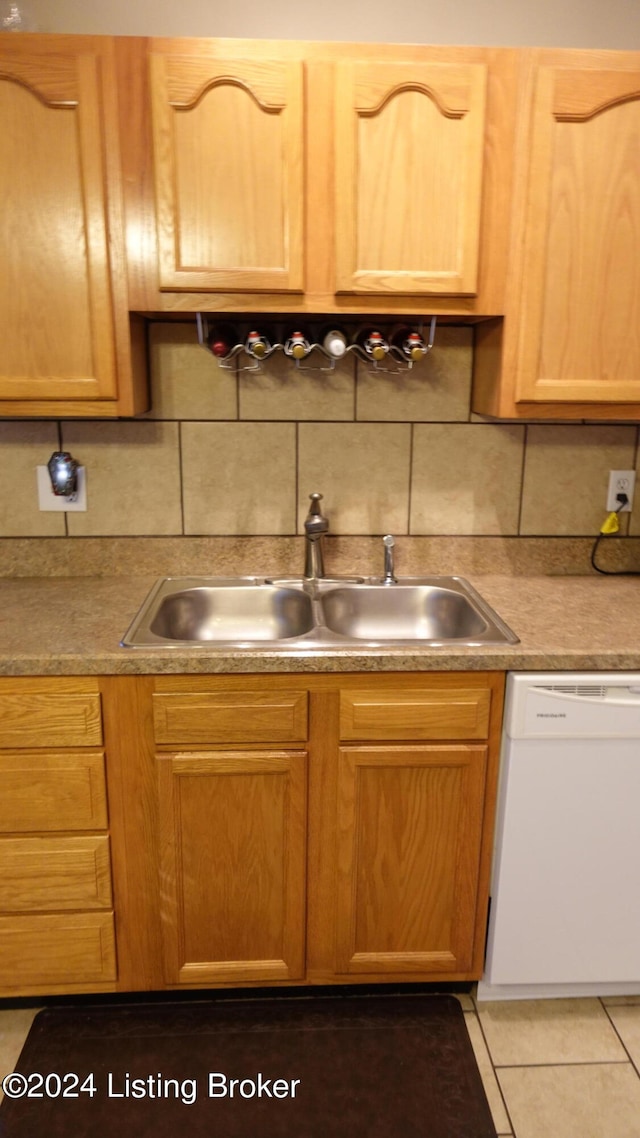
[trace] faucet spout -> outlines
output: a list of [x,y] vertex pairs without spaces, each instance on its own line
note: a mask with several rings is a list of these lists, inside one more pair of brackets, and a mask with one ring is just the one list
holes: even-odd
[[329,529],[328,519],[322,514],[320,504],[323,495],[319,493],[310,494],[311,505],[304,525],[306,541],[305,546],[305,556],[304,579],[316,579],[325,577],[323,549],[323,536]]
[[398,583],[394,573],[394,552],[395,540],[392,535],[386,535],[383,537],[384,549],[384,569],[383,584],[393,584]]

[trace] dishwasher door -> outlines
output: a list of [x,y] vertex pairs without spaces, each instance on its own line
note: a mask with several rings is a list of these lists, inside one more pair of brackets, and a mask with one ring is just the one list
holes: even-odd
[[478,999],[523,998],[586,994],[632,994],[640,992],[640,673],[510,674],[508,680],[485,974],[478,988]]

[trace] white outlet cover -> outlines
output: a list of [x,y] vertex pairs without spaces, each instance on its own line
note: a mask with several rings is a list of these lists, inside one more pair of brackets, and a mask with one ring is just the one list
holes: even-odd
[[[617,471],[611,470],[609,473],[609,479],[606,509],[611,512],[617,510],[621,513],[631,511],[633,503],[636,474],[635,470],[629,470]],[[620,508],[616,495],[621,491],[627,494],[628,502],[624,507]]]
[[53,494],[49,472],[47,466],[36,466],[39,511],[87,512],[87,497],[86,472],[84,467],[80,466],[77,471],[77,480],[78,490],[75,500]]

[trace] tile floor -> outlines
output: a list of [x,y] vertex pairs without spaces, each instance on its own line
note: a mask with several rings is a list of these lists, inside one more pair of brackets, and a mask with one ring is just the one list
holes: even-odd
[[586,998],[504,1002],[477,1002],[470,997],[462,997],[465,1017],[499,1136],[513,1138],[640,1138],[640,997]]
[[[500,1138],[640,1138],[640,997],[478,1003],[470,996],[460,997],[470,1035]],[[14,1067],[37,1008],[0,1010],[0,1079]]]

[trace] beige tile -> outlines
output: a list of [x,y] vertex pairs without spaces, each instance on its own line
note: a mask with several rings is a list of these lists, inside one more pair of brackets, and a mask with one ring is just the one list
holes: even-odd
[[621,995],[619,996],[604,996],[600,998],[605,1007],[626,1006],[640,1006],[640,995]]
[[635,456],[636,426],[610,425],[533,425],[528,427],[526,445],[520,534],[571,535],[597,535],[606,515],[606,496],[610,469],[632,469]]
[[[38,1008],[19,1008],[0,1011],[0,1084],[6,1074],[11,1073],[14,1069]],[[2,1101],[3,1095],[0,1089],[0,1101]]]
[[533,1064],[623,1062],[628,1058],[617,1037],[599,1000],[587,998],[564,999],[478,1003],[478,1012],[491,1057],[495,1066]]
[[510,1125],[502,1096],[485,1042],[475,1012],[465,1012],[465,1021],[491,1112],[495,1127],[499,1135],[510,1134]]
[[0,536],[5,537],[61,536],[65,534],[65,514],[57,512],[41,512],[38,507],[36,469],[37,465],[46,465],[52,453],[58,449],[58,428],[55,422],[38,422],[6,421],[0,423],[0,483],[3,489],[0,499]]
[[410,426],[405,424],[331,424],[315,423],[299,425],[298,506],[298,526],[301,533],[309,503],[308,497],[311,492],[321,492],[324,497],[322,505],[329,519],[331,534],[407,534],[409,483]]
[[517,1138],[640,1138],[640,1080],[630,1064],[577,1065],[500,1069],[498,1077]]
[[240,418],[258,420],[352,420],[354,416],[355,361],[352,355],[339,362],[334,371],[316,369],[328,367],[328,363],[319,352],[313,352],[300,369],[280,352],[276,352],[264,363],[262,371],[239,371]]
[[425,359],[411,369],[391,374],[359,362],[357,372],[357,416],[358,420],[415,422],[468,421],[469,414],[473,352],[473,332],[471,328],[442,326],[436,329],[434,346]]
[[454,993],[455,997],[459,1002],[464,1012],[475,1012],[475,1004],[472,996],[465,993]]
[[625,1047],[637,1069],[640,1070],[640,1005],[629,1005],[627,1006],[608,1006],[607,1011]]
[[225,534],[230,535],[295,534],[295,425],[276,423],[185,423],[182,427],[182,453],[184,488],[185,532],[189,534]]
[[194,317],[189,324],[163,322],[151,324],[149,331],[150,370],[152,407],[143,418],[160,419],[185,419],[208,420],[237,418],[237,384],[235,366],[230,370],[222,368],[214,356],[199,345]]
[[417,534],[515,535],[517,531],[524,432],[524,427],[515,425],[417,424],[414,430],[410,533]]
[[182,532],[181,510],[178,423],[123,421],[119,422],[67,422],[63,424],[63,443],[87,469],[87,512],[68,515],[69,533],[75,536],[133,535],[168,535]]

